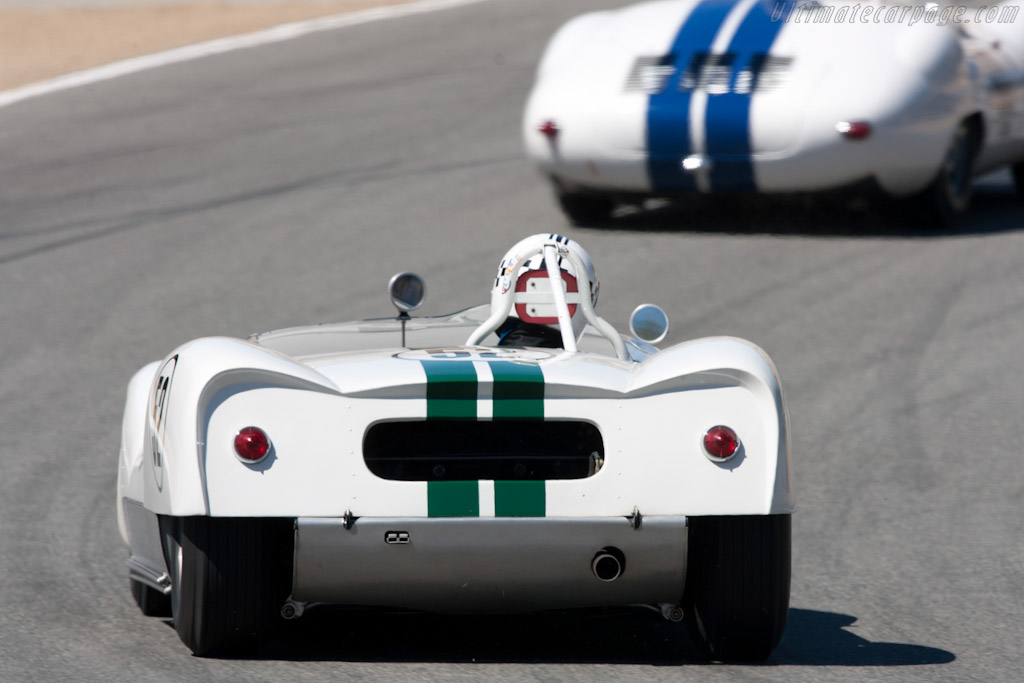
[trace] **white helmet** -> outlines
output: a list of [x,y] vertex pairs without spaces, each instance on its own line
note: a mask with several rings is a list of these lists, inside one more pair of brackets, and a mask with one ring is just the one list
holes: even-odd
[[[551,293],[551,286],[542,252],[545,244],[556,242],[560,251],[568,251],[576,257],[586,272],[578,274],[571,259],[562,256],[558,259],[575,336],[579,339],[587,322],[577,303],[579,290],[578,277],[585,275],[589,284],[591,302],[596,307],[599,290],[599,285],[592,259],[583,247],[566,237],[555,234],[538,234],[523,239],[507,252],[500,263],[492,292],[492,310],[499,310],[507,293],[512,291],[515,303],[509,312],[509,317],[516,317],[527,323],[550,326],[558,330],[557,312],[552,297],[550,302],[539,302],[528,294]],[[530,255],[524,264],[522,255]]]

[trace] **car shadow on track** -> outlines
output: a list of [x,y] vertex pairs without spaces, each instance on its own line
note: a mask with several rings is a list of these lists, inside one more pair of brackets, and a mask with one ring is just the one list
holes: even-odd
[[790,609],[785,635],[768,663],[781,665],[830,666],[904,666],[951,663],[957,657],[951,652],[937,648],[919,645],[879,642],[871,642],[845,629],[857,621],[857,617],[837,613],[797,609]]
[[[687,639],[683,625],[667,622],[651,611],[640,609],[598,610],[522,616],[453,616],[319,608],[288,624],[279,637],[260,650],[259,659],[304,661],[491,663],[593,663],[673,666],[705,663]],[[849,615],[802,609],[790,609],[786,633],[777,651],[761,666],[901,666],[950,663],[956,659],[954,653],[921,645],[870,642],[844,629],[858,620]]]
[[994,180],[982,180],[976,186],[971,209],[955,228],[930,225],[906,205],[889,202],[872,203],[808,197],[775,198],[762,196],[709,197],[697,196],[676,202],[649,202],[645,207],[626,207],[609,220],[599,223],[579,224],[577,228],[634,232],[684,232],[741,235],[786,235],[802,237],[829,238],[872,237],[913,239],[946,238],[994,234],[1024,230],[1024,203],[1009,180],[999,177]]

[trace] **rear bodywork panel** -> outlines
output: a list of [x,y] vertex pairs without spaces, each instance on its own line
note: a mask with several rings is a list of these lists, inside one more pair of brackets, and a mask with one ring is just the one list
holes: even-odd
[[[132,549],[132,576],[165,590],[159,539],[153,539],[156,516],[285,517],[296,520],[293,597],[300,601],[401,606],[446,611],[521,611],[546,607],[669,602],[679,598],[684,577],[687,516],[789,514],[794,505],[786,412],[777,373],[764,352],[746,341],[730,338],[699,339],[660,351],[632,340],[629,361],[607,355],[608,342],[586,334],[576,355],[553,350],[460,345],[486,314],[483,307],[452,316],[406,322],[406,347],[399,347],[400,321],[389,320],[316,326],[257,335],[248,340],[211,338],[193,341],[140,371],[131,382],[123,432],[118,494],[123,532]],[[743,441],[737,456],[725,463],[713,463],[702,450],[703,433],[719,423],[731,426]],[[270,435],[270,456],[256,465],[244,464],[233,452],[233,439],[240,430],[254,424]],[[609,584],[590,582],[595,554],[608,545],[626,554],[624,578]],[[535,438],[547,438],[550,448],[529,447]]]

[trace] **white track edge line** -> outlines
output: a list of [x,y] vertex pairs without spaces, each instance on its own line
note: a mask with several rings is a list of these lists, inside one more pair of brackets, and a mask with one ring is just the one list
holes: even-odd
[[352,12],[285,24],[255,32],[217,39],[118,61],[0,92],[0,109],[35,97],[75,88],[154,68],[193,60],[212,55],[285,41],[311,34],[388,19],[404,17],[489,1],[485,0],[420,0],[411,3]]

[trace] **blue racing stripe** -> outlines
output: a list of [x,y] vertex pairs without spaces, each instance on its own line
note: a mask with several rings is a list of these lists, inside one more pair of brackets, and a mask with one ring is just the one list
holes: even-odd
[[[755,190],[756,186],[752,157],[750,110],[757,80],[751,83],[746,93],[735,93],[737,75],[749,68],[756,80],[755,59],[769,52],[785,22],[770,19],[771,7],[763,1],[752,6],[729,45],[727,52],[734,56],[729,91],[723,94],[709,95],[706,113],[706,152],[713,162],[710,174],[711,190]],[[782,0],[783,5],[789,5],[789,0]],[[778,6],[774,11],[778,17]]]
[[648,105],[646,139],[648,153],[647,166],[650,185],[654,191],[696,189],[695,179],[682,171],[681,160],[691,154],[690,125],[690,104],[692,93],[680,89],[680,79],[696,54],[708,52],[725,19],[736,4],[736,0],[705,0],[694,8],[682,25],[670,49],[670,55],[674,69],[661,92],[650,95]]

